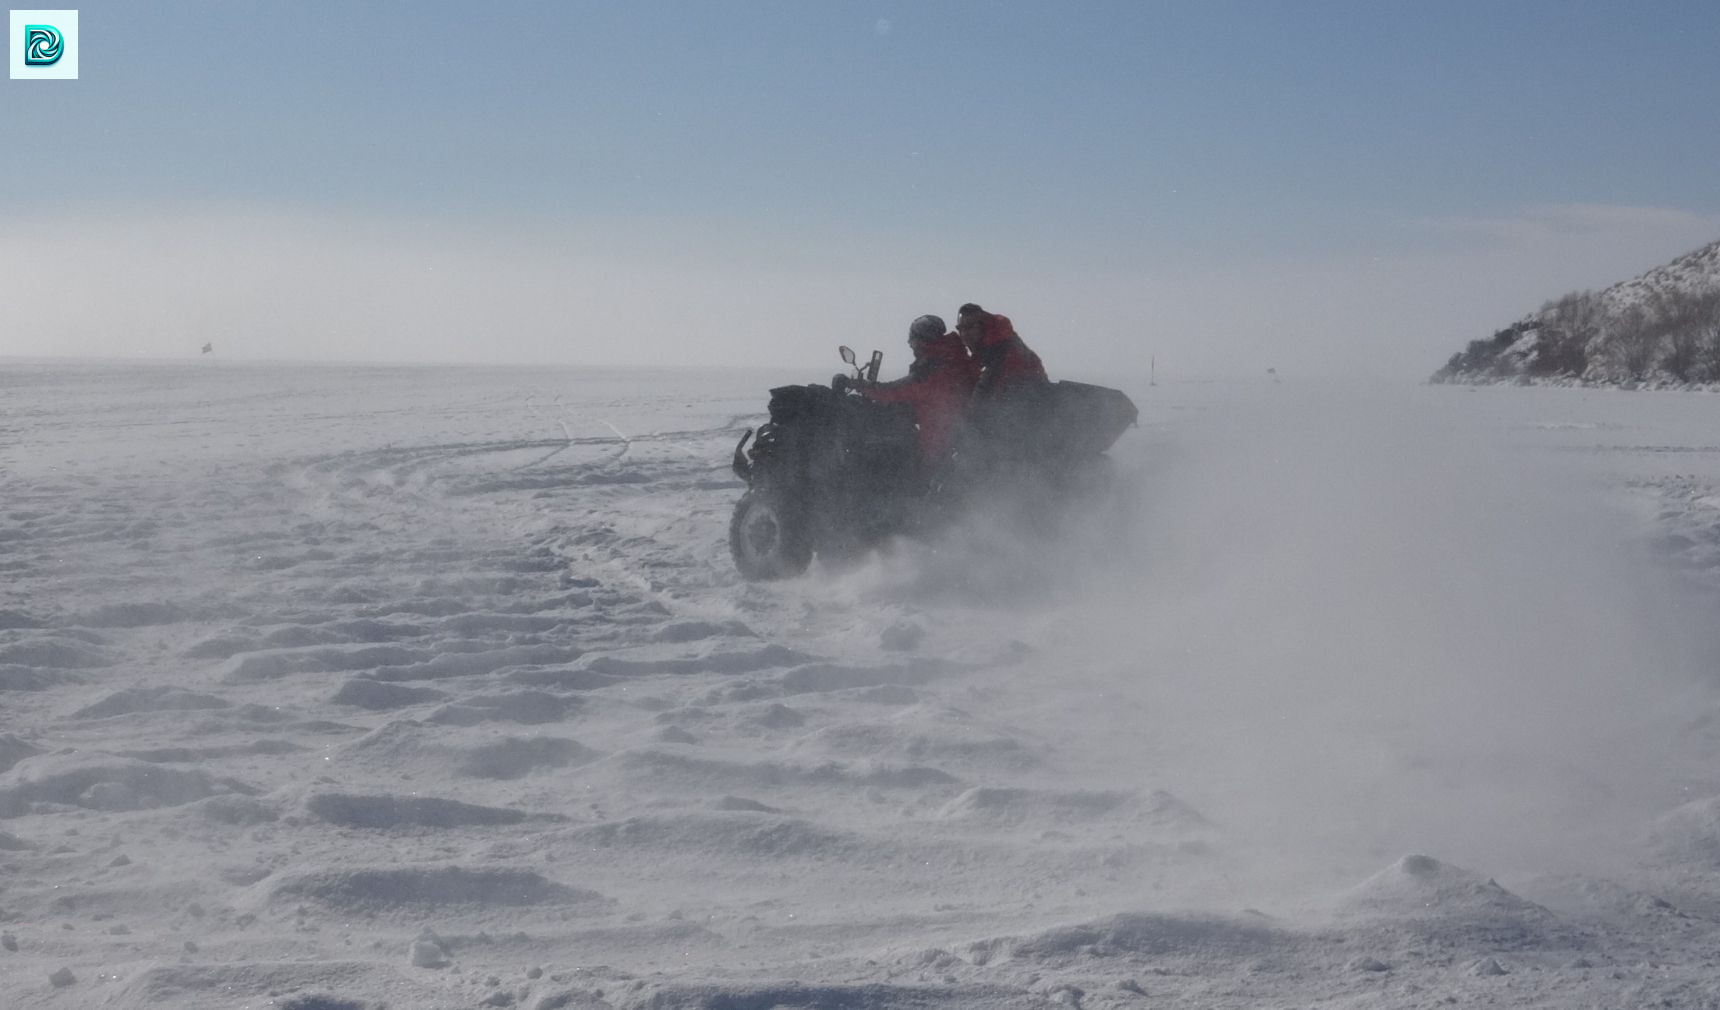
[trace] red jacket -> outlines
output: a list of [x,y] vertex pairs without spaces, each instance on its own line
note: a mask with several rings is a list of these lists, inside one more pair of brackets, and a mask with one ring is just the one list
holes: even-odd
[[1046,384],[1050,381],[1038,355],[1029,348],[1014,330],[1011,322],[1005,315],[987,314],[982,317],[980,337],[975,346],[973,358],[981,370],[975,391],[975,400],[986,400],[1022,386]]
[[979,368],[955,333],[947,333],[942,337],[922,344],[922,353],[911,366],[909,376],[892,382],[860,387],[865,396],[881,402],[908,403],[914,409],[923,457],[928,462],[936,461],[948,452],[955,438],[979,376]]

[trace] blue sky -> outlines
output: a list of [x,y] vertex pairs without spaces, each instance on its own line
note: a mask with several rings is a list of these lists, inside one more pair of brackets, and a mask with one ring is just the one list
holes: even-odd
[[236,357],[830,365],[837,340],[899,352],[907,319],[973,299],[1010,314],[1057,371],[1134,370],[1147,354],[1189,374],[1367,361],[1368,370],[1422,376],[1452,351],[1566,290],[1618,281],[1720,236],[1720,5],[1709,3],[1141,3],[104,4],[80,7],[81,80],[0,82],[0,212],[0,300],[47,298],[63,311],[30,333],[0,332],[0,353],[174,355],[209,339]]

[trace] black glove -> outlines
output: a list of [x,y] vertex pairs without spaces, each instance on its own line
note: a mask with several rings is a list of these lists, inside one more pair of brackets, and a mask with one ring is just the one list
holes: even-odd
[[844,373],[838,373],[833,376],[830,386],[836,393],[841,394],[845,393],[850,387],[852,379]]

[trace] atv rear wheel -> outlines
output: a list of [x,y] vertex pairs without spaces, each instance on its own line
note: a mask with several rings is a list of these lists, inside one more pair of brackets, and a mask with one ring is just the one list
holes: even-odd
[[799,510],[792,508],[784,495],[769,487],[754,487],[737,502],[730,524],[729,541],[732,555],[738,569],[746,579],[757,581],[786,578],[803,573],[810,563],[812,551]]

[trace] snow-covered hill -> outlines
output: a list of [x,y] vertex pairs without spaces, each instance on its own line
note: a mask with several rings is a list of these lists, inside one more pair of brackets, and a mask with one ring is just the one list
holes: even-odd
[[1574,292],[1553,301],[1487,339],[1473,341],[1433,375],[1432,382],[1559,381],[1598,384],[1683,384],[1720,382],[1720,242],[1714,242],[1642,275],[1598,292]]
[[1720,287],[1720,240],[1683,255],[1638,277],[1605,289],[1600,295],[1610,314],[1619,314],[1634,306],[1646,306],[1658,295],[1673,294],[1698,294]]

